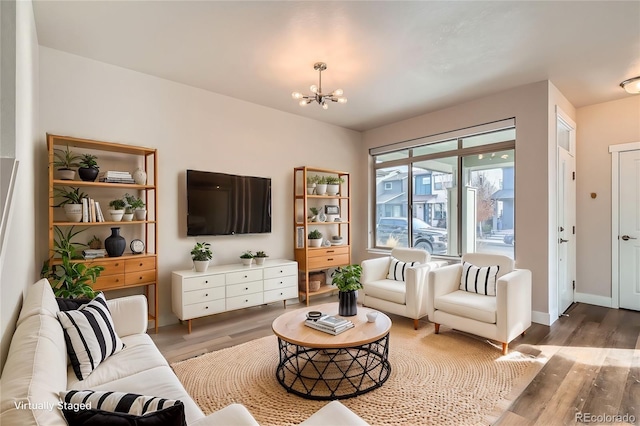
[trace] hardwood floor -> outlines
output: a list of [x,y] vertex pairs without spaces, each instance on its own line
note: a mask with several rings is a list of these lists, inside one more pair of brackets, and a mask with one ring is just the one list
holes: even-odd
[[[574,304],[567,312],[568,316],[563,316],[550,327],[533,323],[525,337],[518,337],[509,347],[516,350],[520,344],[523,352],[534,353],[547,359],[545,366],[498,420],[496,425],[559,425],[595,422],[603,423],[640,424],[640,312],[610,309],[586,304]],[[270,323],[283,312],[283,304],[275,303],[241,310],[229,312],[194,321],[192,334],[187,334],[187,324],[161,327],[159,334],[151,336],[170,363],[273,334]],[[338,298],[330,296],[311,298],[311,305],[326,303]],[[298,309],[305,304],[288,303],[286,309]],[[393,321],[413,321],[406,318],[390,315]],[[420,327],[434,327],[427,320],[420,320]],[[622,416],[626,417],[595,418],[597,416]]]

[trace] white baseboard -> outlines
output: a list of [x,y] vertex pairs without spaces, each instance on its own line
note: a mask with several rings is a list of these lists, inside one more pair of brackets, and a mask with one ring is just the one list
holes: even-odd
[[558,318],[554,318],[552,322],[551,317],[549,313],[542,312],[536,311],[532,311],[532,322],[533,322],[544,325],[550,326]]
[[585,303],[600,306],[611,308],[612,306],[612,301],[611,297],[602,296],[575,292],[574,297],[575,302]]

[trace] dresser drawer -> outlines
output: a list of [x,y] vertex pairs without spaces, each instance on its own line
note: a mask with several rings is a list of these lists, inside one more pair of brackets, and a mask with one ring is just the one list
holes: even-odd
[[183,308],[183,317],[179,319],[184,320],[201,317],[225,311],[225,302],[224,298],[219,300],[211,301],[199,303],[188,305]]
[[156,276],[156,272],[154,268],[154,270],[125,273],[125,285],[135,285],[155,282]]
[[286,265],[279,267],[270,267],[264,269],[264,279],[267,279],[280,277],[293,275],[293,276],[297,275],[298,269],[296,264],[292,264],[290,265]]
[[225,298],[225,287],[215,287],[211,288],[191,291],[183,293],[183,304],[188,305],[196,303],[200,303],[210,301],[212,301]]
[[95,283],[90,283],[93,289],[97,291],[123,287],[125,284],[125,275],[121,274],[103,275],[101,274],[97,279]]
[[349,254],[349,246],[339,246],[335,247],[316,249],[309,249],[309,258],[318,257],[325,257],[329,256],[329,257],[342,254]]
[[105,276],[119,274],[123,274],[125,271],[125,260],[110,260],[102,259],[100,260],[95,260],[92,262],[85,263],[87,267],[95,266],[99,265],[104,267],[104,269],[99,276]]
[[131,272],[148,270],[155,269],[156,267],[155,257],[142,257],[138,259],[127,259],[125,262],[125,272]]
[[226,302],[226,310],[233,310],[253,306],[263,304],[263,294],[261,291],[260,293],[256,293],[239,296],[233,297],[227,297]]
[[297,280],[296,275],[292,276],[288,276],[280,278],[275,278],[264,280],[264,290],[266,291],[270,290],[283,289],[287,287],[292,287],[297,288]]
[[261,280],[263,276],[262,277],[262,272],[261,268],[256,270],[249,270],[237,272],[229,273],[226,274],[226,284],[235,284],[254,281]]
[[338,254],[336,255],[331,255],[320,257],[313,257],[309,258],[308,264],[310,269],[320,269],[343,265],[349,264],[349,254]]
[[223,287],[225,284],[225,277],[222,273],[218,275],[210,275],[196,276],[182,279],[182,291],[189,291],[208,288],[219,287]]
[[255,281],[253,282],[240,284],[230,285],[226,285],[226,296],[231,297],[255,293],[263,291],[263,281]]
[[278,289],[266,291],[264,293],[264,303],[269,303],[277,301],[289,299],[298,297],[298,291],[297,287],[290,287],[286,288]]

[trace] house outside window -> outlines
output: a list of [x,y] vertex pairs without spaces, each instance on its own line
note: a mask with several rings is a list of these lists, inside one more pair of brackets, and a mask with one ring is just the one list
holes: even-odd
[[[515,125],[488,131],[461,133],[455,138],[436,140],[430,139],[407,141],[411,146],[402,148],[394,155],[393,147],[372,149],[376,190],[374,202],[375,208],[375,227],[372,247],[380,249],[390,249],[397,246],[422,248],[435,255],[456,257],[465,253],[474,252],[502,254],[514,258],[515,246],[514,228],[515,208]],[[387,183],[392,183],[393,191],[387,191]]]

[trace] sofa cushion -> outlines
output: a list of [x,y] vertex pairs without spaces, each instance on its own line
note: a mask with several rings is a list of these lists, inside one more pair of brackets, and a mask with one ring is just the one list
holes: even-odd
[[80,391],[72,390],[60,392],[60,397],[64,404],[62,410],[70,426],[76,425],[89,426],[116,425],[147,426],[160,426],[167,425],[186,426],[182,401],[130,393],[106,391],[94,391],[90,390]]
[[399,304],[406,304],[406,286],[404,282],[387,279],[374,281],[364,284],[364,291],[367,296],[369,296]]
[[451,314],[487,323],[496,323],[496,304],[497,298],[492,296],[487,296],[459,290],[448,294],[434,298],[434,309],[441,310]]
[[55,319],[59,309],[56,299],[50,284],[47,279],[41,279],[30,287],[29,287],[22,306],[16,325],[17,328],[27,317],[40,314],[50,316]]
[[420,263],[416,261],[408,262],[404,262],[391,256],[389,270],[387,277],[387,279],[392,280],[406,282],[406,269],[413,266],[414,266]]
[[58,312],[58,318],[63,327],[67,351],[76,376],[81,380],[86,378],[98,365],[112,355],[123,349],[124,345],[117,335],[104,295],[100,293],[94,300],[77,310]]
[[499,265],[496,265],[480,267],[467,262],[463,262],[463,267],[461,277],[460,290],[491,296],[496,296],[496,280],[500,269]]

